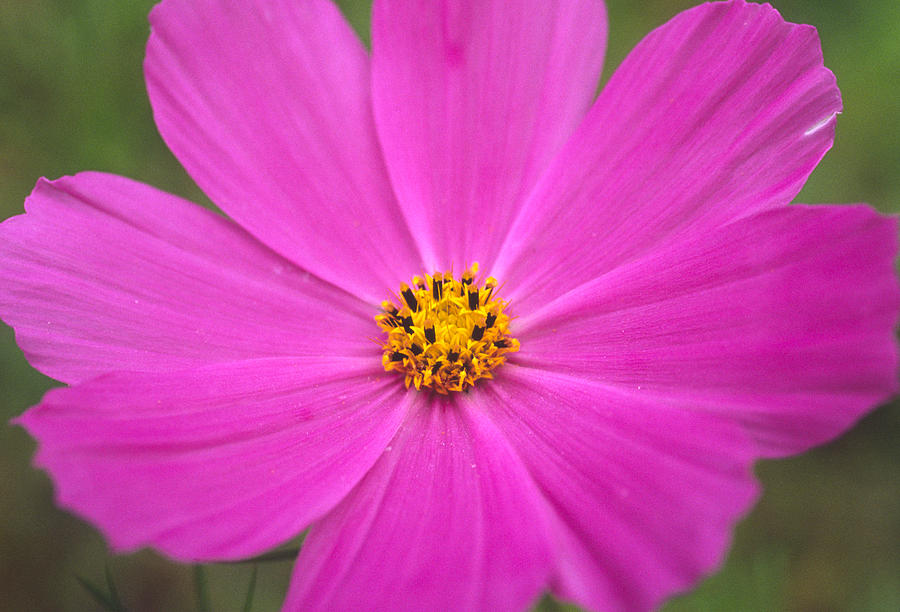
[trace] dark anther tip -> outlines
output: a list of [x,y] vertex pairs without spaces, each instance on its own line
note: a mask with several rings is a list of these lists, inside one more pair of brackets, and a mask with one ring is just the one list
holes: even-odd
[[468,296],[468,301],[469,309],[474,310],[478,307],[479,293],[477,289],[475,290],[469,291]]
[[411,289],[407,289],[401,293],[406,303],[413,312],[418,311],[418,303],[414,293]]

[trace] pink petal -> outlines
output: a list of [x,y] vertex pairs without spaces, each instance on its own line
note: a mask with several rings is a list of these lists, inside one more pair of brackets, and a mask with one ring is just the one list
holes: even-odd
[[579,130],[567,144],[518,217],[493,274],[507,283],[506,293],[523,312],[576,285],[592,279],[682,233],[704,231],[741,216],[790,202],[833,141],[835,115],[842,107],[833,74],[824,67],[817,33],[813,27],[788,24],[771,6],[738,2],[705,4],[684,12],[649,35],[635,48],[612,77]]
[[532,603],[546,583],[549,566],[545,505],[520,460],[490,421],[465,398],[454,403],[423,400],[371,471],[346,499],[310,531],[297,562],[284,610],[482,610],[487,611],[522,610]]
[[53,377],[71,384],[111,370],[173,370],[202,364],[257,357],[313,354],[370,355],[378,349],[368,340],[375,330],[369,305],[315,278],[268,250],[234,224],[221,217],[181,199],[124,178],[96,173],[86,173],[52,182],[41,180],[26,202],[27,213],[5,221],[0,228],[0,316],[17,331],[17,341],[34,367]]
[[96,524],[119,552],[151,545],[178,559],[195,561],[239,558],[256,554],[293,536],[339,501],[374,463],[397,430],[406,411],[402,387],[368,360],[328,358],[258,359],[172,373],[114,373],[75,386],[50,391],[40,405],[26,412],[18,421],[40,442],[35,463],[48,471],[55,484],[58,503]]
[[427,265],[442,268],[454,263],[458,268],[474,259],[488,265],[496,255],[522,198],[526,196],[557,151],[578,125],[595,94],[606,42],[606,15],[602,0],[524,2],[505,0],[424,1],[420,0],[375,0],[373,11],[373,92],[377,127],[397,195]]
[[658,250],[562,297],[520,321],[518,362],[586,376],[649,399],[736,418],[757,438],[762,455],[775,456],[798,452],[837,436],[873,407],[897,392],[897,349],[894,332],[900,309],[900,294],[893,264],[897,251],[897,218],[882,217],[866,206],[810,207],[798,205],[772,210],[731,223],[716,232]]
[[165,0],[150,16],[152,27],[145,66],[149,94],[160,133],[192,177],[219,207],[268,246],[307,270],[347,290],[376,302],[422,267],[393,195],[377,140],[372,117],[369,58],[363,46],[334,5],[326,0],[278,1]]
[[655,609],[665,597],[688,587],[719,565],[727,548],[733,526],[754,501],[757,491],[751,471],[753,445],[737,426],[720,417],[687,411],[643,398],[638,394],[562,374],[507,365],[498,379],[477,396],[481,408],[511,442],[557,514],[556,571],[551,587],[557,596],[594,610],[627,611]]

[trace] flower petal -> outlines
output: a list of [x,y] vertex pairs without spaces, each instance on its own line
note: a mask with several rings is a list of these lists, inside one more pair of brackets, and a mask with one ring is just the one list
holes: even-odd
[[96,523],[119,552],[150,545],[176,558],[189,561],[234,559],[256,554],[293,536],[336,504],[370,468],[397,430],[406,411],[401,387],[368,360],[311,358],[257,360],[222,364],[174,373],[113,373],[75,386],[50,391],[39,405],[18,420],[40,443],[35,463],[49,472],[55,484],[59,504]]
[[381,458],[354,491],[339,506],[309,531],[296,566],[284,610],[387,610],[410,609],[433,610],[522,610],[532,603],[546,583],[549,569],[545,507],[523,465],[490,421],[464,399],[454,403],[420,403]]
[[509,440],[557,513],[557,565],[552,587],[557,596],[595,610],[653,610],[665,597],[686,588],[719,565],[724,556],[734,524],[753,502],[758,492],[751,473],[753,444],[735,424],[711,415],[678,409],[587,380],[508,364],[499,378],[477,397],[481,408]]
[[740,421],[757,438],[762,455],[777,456],[798,452],[838,435],[869,410],[897,391],[897,349],[894,331],[900,309],[900,293],[893,265],[897,250],[897,219],[880,216],[867,206],[813,207],[797,205],[764,212],[729,224],[717,232],[659,250],[606,275],[521,320],[519,362],[589,377],[660,401],[729,416]]
[[493,274],[508,283],[504,294],[524,311],[582,282],[586,282],[682,233],[703,232],[741,216],[790,202],[833,141],[835,117],[842,107],[833,74],[825,68],[815,28],[786,23],[771,6],[739,2],[708,3],[682,13],[647,36],[629,55],[607,84],[581,127],[565,147],[519,215]]
[[191,203],[121,177],[96,173],[86,173],[49,182],[42,179],[26,202],[27,213],[5,221],[0,228],[0,316],[16,329],[18,342],[36,369],[70,384],[113,370],[174,370],[206,363],[259,357],[324,353],[348,355],[371,354],[374,346],[367,340],[375,330],[368,304],[320,281],[268,250],[234,224]]
[[395,190],[426,264],[441,269],[453,264],[459,267],[476,259],[489,266],[503,240],[517,208],[585,113],[595,93],[606,43],[606,15],[602,0],[547,0],[539,3],[504,0],[376,0],[373,9],[373,94],[376,122]]
[[334,5],[326,0],[290,1],[165,0],[151,14],[152,30],[145,63],[148,91],[160,133],[191,176],[219,207],[265,244],[307,270],[347,290],[376,302],[422,267],[400,213],[385,170],[372,119],[369,58],[363,46]]

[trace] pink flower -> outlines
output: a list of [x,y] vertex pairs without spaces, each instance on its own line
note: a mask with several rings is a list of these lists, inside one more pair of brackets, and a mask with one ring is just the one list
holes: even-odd
[[[771,6],[731,2],[706,4],[685,12],[644,38],[593,101],[605,45],[606,17],[601,1],[375,0],[371,58],[334,6],[325,0],[282,1],[166,0],[154,10],[145,66],[150,98],[162,137],[204,191],[232,220],[119,176],[89,173],[38,183],[23,214],[0,225],[0,311],[35,368],[65,383],[17,420],[40,442],[36,461],[55,481],[59,504],[95,523],[118,552],[149,545],[185,562],[236,559],[263,552],[309,528],[284,609],[523,609],[545,590],[592,610],[645,610],[693,583],[720,564],[734,524],[759,494],[751,470],[755,458],[791,455],[835,437],[896,390],[897,351],[893,338],[900,297],[893,271],[898,224],[866,206],[787,206],[832,143],[840,99],[833,75],[824,67],[815,28],[785,23]],[[424,304],[436,281],[413,276],[456,268],[457,313]],[[489,300],[486,274],[465,286],[458,273],[474,260],[498,282]],[[487,283],[469,308],[466,290]],[[383,299],[407,311],[383,315]],[[498,298],[515,318],[504,324]],[[449,357],[460,337],[466,355]]]

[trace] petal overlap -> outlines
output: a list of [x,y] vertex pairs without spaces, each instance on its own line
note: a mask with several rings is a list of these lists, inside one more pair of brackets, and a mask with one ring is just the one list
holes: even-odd
[[179,198],[125,178],[97,173],[85,173],[51,182],[41,180],[26,203],[27,214],[6,220],[0,227],[0,315],[16,330],[18,342],[35,368],[63,382],[72,383],[114,370],[164,371],[181,369],[207,363],[261,357],[319,354],[358,355],[378,355],[378,349],[368,339],[374,330],[368,304],[318,279],[270,251],[230,221]]
[[756,437],[762,455],[777,456],[801,451],[841,433],[868,410],[897,392],[897,349],[893,334],[900,308],[900,294],[893,264],[897,253],[897,219],[885,217],[866,206],[807,206],[793,205],[741,219],[695,240],[662,248],[564,296],[520,320],[521,348],[516,361],[562,372],[572,372],[669,403],[730,416],[744,424]]
[[560,153],[517,217],[493,273],[507,282],[507,295],[524,309],[538,306],[556,296],[685,233],[703,232],[741,216],[790,202],[833,141],[835,117],[842,107],[834,76],[824,65],[818,37],[814,27],[786,23],[772,6],[736,2],[707,3],[682,13],[644,38],[611,77],[582,125]]
[[373,70],[373,98],[378,131],[398,199],[427,266],[460,268],[476,260],[490,266],[518,207],[568,136],[574,131],[594,97],[604,55],[606,39],[606,10],[601,0],[550,0],[534,3],[515,0],[379,0],[374,3],[372,22]]
[[410,417],[364,480],[336,509],[310,530],[298,560],[284,610],[451,610],[511,611],[525,609],[543,590],[550,568],[547,520],[544,503],[521,462],[491,421],[471,402],[430,402],[419,397]]
[[58,503],[97,524],[119,552],[150,545],[180,560],[193,561],[236,559],[257,554],[292,537],[335,505],[377,460],[406,415],[402,389],[370,359],[304,358],[250,360],[168,373],[113,373],[70,387],[50,391],[40,403],[17,420],[40,443],[35,460],[54,480]]
[[625,611],[654,609],[664,597],[683,589],[719,565],[729,544],[733,525],[755,500],[758,491],[750,469],[755,451],[753,443],[737,425],[717,416],[693,413],[578,377],[511,365],[477,401],[481,410],[494,421],[523,461],[554,510],[558,525],[554,538],[556,570],[550,584],[555,595],[594,610]]
[[308,271],[376,303],[422,265],[398,208],[383,163],[372,116],[369,54],[333,3],[327,0],[275,1],[166,0],[154,9],[150,17],[152,28],[145,64],[148,90],[158,129],[175,156],[214,203],[265,244]]

